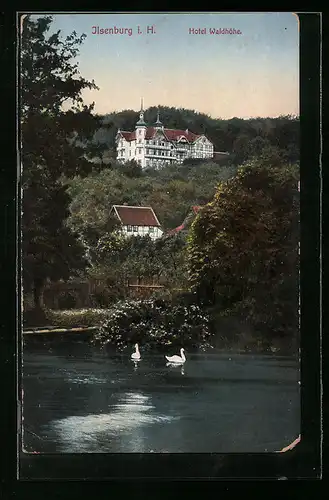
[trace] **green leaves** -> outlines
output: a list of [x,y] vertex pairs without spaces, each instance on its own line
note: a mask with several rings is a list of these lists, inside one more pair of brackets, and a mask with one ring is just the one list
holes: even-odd
[[22,22],[20,70],[21,84],[21,132],[23,175],[23,221],[22,219],[24,285],[27,290],[49,279],[69,278],[70,274],[85,266],[84,249],[75,236],[64,223],[68,215],[69,198],[62,180],[63,176],[85,175],[91,171],[93,165],[88,159],[90,152],[88,145],[100,123],[97,117],[92,115],[92,106],[84,106],[81,94],[84,89],[96,89],[94,82],[89,82],[80,76],[77,64],[74,60],[84,37],[79,37],[74,33],[65,39],[61,39],[60,32],[48,35],[52,20],[48,17],[33,20],[29,15]]
[[116,232],[104,234],[89,250],[89,274],[107,283],[108,288],[121,288],[120,295],[126,295],[128,291],[126,287],[128,282],[134,282],[138,280],[149,283],[153,282],[165,284],[167,290],[186,287],[186,269],[185,244],[184,239],[172,237],[159,239],[153,242],[149,236],[134,236],[127,238]]
[[209,327],[209,319],[206,313],[199,307],[195,305],[185,305],[175,304],[162,300],[141,300],[135,301],[131,300],[119,302],[111,307],[99,330],[94,337],[94,341],[103,345],[112,344],[120,349],[138,342],[142,344],[144,349],[164,347],[170,345],[174,347],[206,347],[211,339]]
[[296,333],[298,320],[297,290],[298,286],[298,223],[299,209],[296,195],[298,170],[296,166],[286,164],[276,156],[262,156],[249,162],[239,169],[236,177],[220,185],[213,200],[198,215],[193,223],[188,241],[188,259],[190,286],[197,294],[201,302],[216,306],[223,311],[231,308],[253,323],[273,333]]

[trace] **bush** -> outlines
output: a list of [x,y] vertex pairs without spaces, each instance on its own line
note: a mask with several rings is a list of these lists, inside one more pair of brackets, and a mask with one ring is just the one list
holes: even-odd
[[172,304],[164,300],[139,300],[135,301],[127,301],[118,303],[109,310],[109,314],[94,337],[94,341],[103,345],[112,344],[121,349],[129,344],[137,342],[142,344],[146,347],[159,347],[170,346],[179,348],[184,346],[195,347],[207,347],[211,336],[208,326],[209,318],[200,307],[193,305]]

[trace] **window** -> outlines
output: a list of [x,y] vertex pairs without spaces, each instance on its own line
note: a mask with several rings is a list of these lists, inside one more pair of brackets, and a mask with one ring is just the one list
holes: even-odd
[[149,227],[149,233],[153,233],[154,231],[154,227]]
[[127,232],[132,232],[132,226],[131,225],[127,225]]
[[138,226],[133,226],[132,228],[133,232],[138,232]]
[[141,143],[141,139],[138,139],[138,142]]

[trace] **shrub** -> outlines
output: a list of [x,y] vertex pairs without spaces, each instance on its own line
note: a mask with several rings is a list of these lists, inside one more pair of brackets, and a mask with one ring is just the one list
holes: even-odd
[[185,346],[194,347],[207,347],[211,336],[208,324],[210,320],[201,308],[193,304],[189,305],[173,304],[164,300],[139,300],[135,301],[127,301],[118,303],[109,310],[109,314],[94,337],[94,341],[103,345],[112,344],[121,349],[129,344],[137,342],[142,344],[146,347],[162,347],[166,346],[179,347]]

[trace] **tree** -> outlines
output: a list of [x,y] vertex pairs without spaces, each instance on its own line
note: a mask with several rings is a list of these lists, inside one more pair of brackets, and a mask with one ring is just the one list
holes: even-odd
[[142,176],[142,168],[135,160],[126,161],[124,165],[120,165],[118,166],[124,175],[125,175],[130,178],[138,178]]
[[247,163],[239,169],[236,177],[219,185],[213,200],[199,212],[192,226],[188,242],[188,259],[190,286],[200,301],[224,313],[237,314],[250,321],[257,329],[275,334],[295,334],[298,327],[298,251],[299,233],[298,229],[299,203],[297,183],[298,177],[298,168],[294,165],[285,164],[280,156],[264,154],[258,158]]
[[185,239],[178,237],[172,237],[160,238],[154,241],[148,236],[133,236],[128,238],[118,232],[103,234],[90,253],[90,259],[88,272],[90,276],[106,283],[112,294],[116,299],[125,298],[127,282],[138,280],[146,282],[156,281],[165,285],[167,291],[182,289],[186,289],[187,281],[185,250]]
[[61,176],[84,175],[92,170],[90,159],[100,150],[92,139],[100,124],[98,117],[92,114],[93,106],[84,106],[81,94],[84,89],[97,89],[95,83],[87,81],[80,76],[77,63],[73,61],[85,36],[80,37],[74,32],[63,40],[60,36],[60,32],[49,34],[52,18],[46,17],[34,20],[27,15],[22,22],[20,70],[21,82],[21,121],[23,210],[22,225],[22,242],[23,282],[25,291],[33,290],[36,308],[42,306],[42,287],[48,279],[67,278],[71,273],[84,266],[84,250],[75,237],[63,223],[68,214],[69,198]]
[[161,268],[161,274],[163,277],[167,287],[170,290],[186,290],[188,285],[187,280],[186,251],[186,236],[178,234],[156,240],[155,245],[155,251],[159,256],[162,265]]

